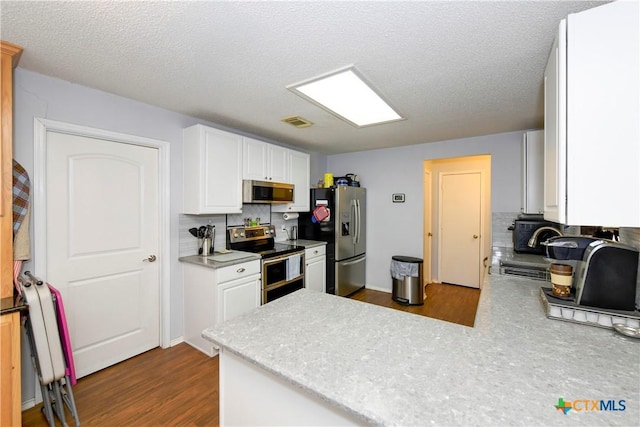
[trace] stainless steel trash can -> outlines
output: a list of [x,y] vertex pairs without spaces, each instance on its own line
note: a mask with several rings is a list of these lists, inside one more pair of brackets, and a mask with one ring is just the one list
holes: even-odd
[[391,265],[392,287],[392,299],[400,304],[411,305],[424,305],[423,275],[423,260],[419,258],[396,255],[392,257]]

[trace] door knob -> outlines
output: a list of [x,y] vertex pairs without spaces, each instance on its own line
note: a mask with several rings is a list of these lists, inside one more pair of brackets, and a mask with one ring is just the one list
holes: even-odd
[[144,262],[155,262],[157,259],[157,257],[153,254],[149,256],[149,257],[142,260]]
[[432,233],[430,232],[429,231],[427,235],[430,237],[432,236]]
[[474,234],[473,237],[474,239],[478,239],[479,236],[476,234]]

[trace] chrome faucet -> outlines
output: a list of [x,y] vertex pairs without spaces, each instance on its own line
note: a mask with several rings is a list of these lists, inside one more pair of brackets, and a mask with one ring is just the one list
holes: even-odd
[[535,230],[528,242],[528,246],[532,248],[534,248],[536,245],[539,234],[546,230],[555,232],[558,236],[563,236],[563,233],[561,231],[554,227],[548,226],[544,226]]

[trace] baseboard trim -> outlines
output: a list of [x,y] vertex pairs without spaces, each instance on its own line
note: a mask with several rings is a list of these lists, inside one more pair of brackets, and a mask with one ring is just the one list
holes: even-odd
[[180,344],[184,342],[184,337],[182,336],[170,341],[170,347],[172,347],[176,345]]
[[366,285],[365,288],[367,289],[384,292],[390,294],[392,291],[390,289],[384,288],[375,287],[375,286]]
[[35,407],[36,403],[35,398],[33,398],[22,402],[22,407],[21,405],[22,411]]

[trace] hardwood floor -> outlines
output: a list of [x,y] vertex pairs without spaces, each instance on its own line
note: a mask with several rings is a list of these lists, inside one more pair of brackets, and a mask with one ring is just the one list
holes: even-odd
[[[102,426],[106,427],[143,426],[218,426],[218,357],[210,358],[187,344],[183,343],[167,349],[157,348],[88,376],[81,378],[73,389],[74,396],[81,426]],[[22,427],[44,427],[48,425],[40,409],[42,405],[37,406],[23,412]],[[74,426],[73,417],[67,412],[66,419],[70,426]]]
[[400,304],[393,301],[390,293],[367,289],[363,289],[351,295],[350,298],[357,300],[442,320],[467,326],[473,327],[480,294],[480,289],[454,285],[433,283],[426,286],[426,298],[423,306],[409,306]]
[[[81,425],[86,426],[116,427],[141,426],[219,426],[218,389],[218,357],[210,358],[184,343],[167,349],[157,348],[88,376],[79,380],[73,391]],[[351,298],[362,301],[473,327],[480,291],[476,289],[444,284],[429,284],[427,288],[427,297],[423,306],[406,306],[393,302],[389,293],[365,289],[353,294]],[[42,404],[23,412],[22,427],[44,427],[48,425],[40,410]],[[67,422],[74,427],[73,419],[67,412]]]

